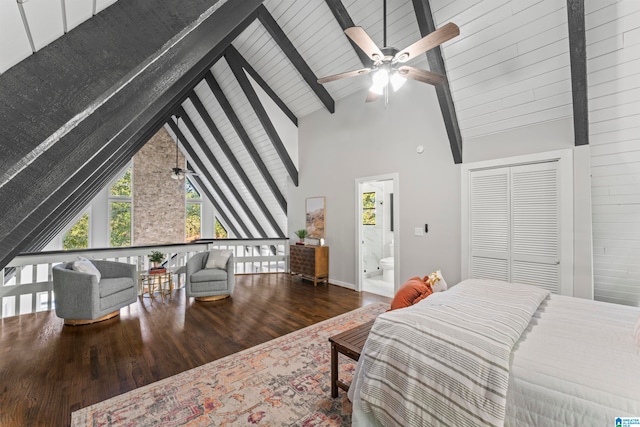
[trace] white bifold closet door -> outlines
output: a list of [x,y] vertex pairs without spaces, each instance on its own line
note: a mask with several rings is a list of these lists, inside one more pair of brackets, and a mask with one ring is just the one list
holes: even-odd
[[475,278],[484,278],[536,285],[556,293],[560,292],[560,193],[557,161],[470,171],[470,277]]

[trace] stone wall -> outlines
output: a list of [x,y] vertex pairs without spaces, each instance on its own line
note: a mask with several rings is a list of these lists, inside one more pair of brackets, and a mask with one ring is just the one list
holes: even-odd
[[[162,127],[133,158],[133,245],[181,243],[185,242],[186,205],[185,200],[185,181],[171,179],[171,172],[175,164],[176,144],[166,130]],[[180,152],[178,164],[180,168],[185,168],[185,157]]]

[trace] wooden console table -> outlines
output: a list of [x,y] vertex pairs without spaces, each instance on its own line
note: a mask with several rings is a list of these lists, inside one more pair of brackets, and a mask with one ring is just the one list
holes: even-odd
[[290,245],[290,275],[296,274],[306,279],[313,281],[315,287],[318,282],[324,282],[328,284],[329,262],[329,248],[326,246],[302,245]]

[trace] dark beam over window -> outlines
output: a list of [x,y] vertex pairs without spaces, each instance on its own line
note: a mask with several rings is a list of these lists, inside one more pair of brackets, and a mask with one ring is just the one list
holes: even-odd
[[204,155],[227,187],[233,197],[240,206],[247,217],[258,232],[260,237],[264,238],[269,237],[255,216],[252,210],[247,204],[244,199],[240,194],[236,187],[211,151],[206,142],[184,109],[180,108],[178,111],[182,118],[190,133],[193,137]]
[[225,51],[225,57],[232,71],[258,118],[290,176],[295,186],[298,186],[298,171],[280,137],[272,123],[258,96],[243,70],[237,57],[238,53],[234,49]]
[[241,141],[272,192],[274,196],[285,213],[287,212],[287,202],[272,176],[271,175],[262,159],[228,100],[211,72],[209,72],[204,76],[207,83]]
[[[2,130],[2,144],[13,148],[11,159],[3,155],[0,161],[0,200],[19,200],[13,204],[6,204],[0,208],[0,269],[29,244],[35,230],[40,230],[57,211],[60,215],[82,187],[96,185],[102,172],[115,166],[114,156],[125,153],[129,159],[148,138],[148,131],[158,129],[157,118],[167,119],[170,110],[189,93],[224,50],[254,19],[260,0],[242,0],[225,3],[213,13],[199,20],[178,25],[168,22],[177,6],[175,2],[157,3],[151,8],[152,0],[142,0],[134,2],[118,2],[64,37],[57,40],[0,77],[0,113],[12,126]],[[87,40],[97,40],[116,47],[104,55],[84,55],[79,59],[78,53],[87,46]],[[130,26],[130,15],[142,9],[149,8],[159,21],[149,19]],[[147,54],[149,43],[140,38],[141,43],[125,43],[121,40],[137,39],[141,32],[166,38],[153,41],[166,49],[160,49],[154,44]],[[178,6],[192,11],[197,2],[206,12],[211,6],[201,1]],[[65,75],[62,86],[51,83],[51,77]],[[15,77],[22,72],[31,84],[25,84]],[[187,26],[192,28],[180,38],[174,37]],[[204,11],[197,10],[194,20]],[[132,77],[124,80],[122,73]]]
[[267,219],[279,237],[284,237],[284,233],[266,205],[237,159],[224,137],[209,114],[206,108],[194,92],[188,97],[198,113],[213,136],[219,146],[251,195],[260,208],[263,214]]
[[284,53],[327,109],[329,112],[334,113],[335,110],[334,101],[326,89],[322,85],[317,82],[318,78],[313,72],[272,16],[263,4],[258,9],[258,18],[265,28],[276,42]]
[[[196,153],[185,136],[179,128],[175,121],[172,119],[167,122],[177,137],[182,143],[185,150],[191,161],[196,167],[199,173],[203,175],[207,182],[213,189],[220,198],[221,204],[219,203],[215,206],[218,211],[222,212],[222,205],[226,206],[227,209],[231,215],[238,223],[246,235],[239,237],[250,238],[254,238],[253,235],[223,192]],[[186,113],[179,112],[180,115],[186,116]]]
[[197,184],[214,206],[216,211],[216,215],[219,215],[225,222],[229,229],[233,232],[235,236],[241,236],[240,235],[235,227],[212,194],[199,176],[193,176],[190,178],[194,179]]
[[[452,96],[448,81],[435,86],[437,96],[444,121],[450,144],[453,158],[456,164],[462,163],[462,139]],[[429,0],[413,0],[413,4],[421,35],[423,37],[436,30],[429,3]],[[440,46],[427,51],[426,54],[430,70],[445,76],[447,75]]]
[[567,0],[568,24],[570,54],[571,76],[573,104],[574,138],[576,146],[589,144],[588,100],[586,52],[585,19],[584,0]]

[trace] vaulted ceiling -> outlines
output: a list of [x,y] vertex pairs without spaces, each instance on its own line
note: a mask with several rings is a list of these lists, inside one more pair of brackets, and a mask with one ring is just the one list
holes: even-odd
[[[298,182],[297,155],[285,136],[287,126],[297,126],[297,119],[320,109],[335,111],[335,100],[360,92],[364,100],[371,78],[359,77],[318,85],[316,78],[363,67],[368,59],[341,31],[354,23],[365,28],[375,42],[382,46],[382,1],[356,0],[308,0],[158,1],[0,0],[0,77],[1,117],[0,199],[16,201],[2,206],[0,229],[0,267],[22,250],[37,250],[46,244],[114,175],[161,125],[178,138],[191,166],[199,172],[198,182],[218,211],[221,219],[239,237],[273,237],[286,235],[286,185]],[[579,0],[430,0],[387,0],[388,43],[401,49],[450,21],[460,26],[461,35],[410,64],[446,74],[449,82],[435,88],[448,135],[454,162],[462,162],[462,141],[536,123],[573,117],[586,120],[586,111],[577,111],[576,82],[584,81],[584,14]]]

